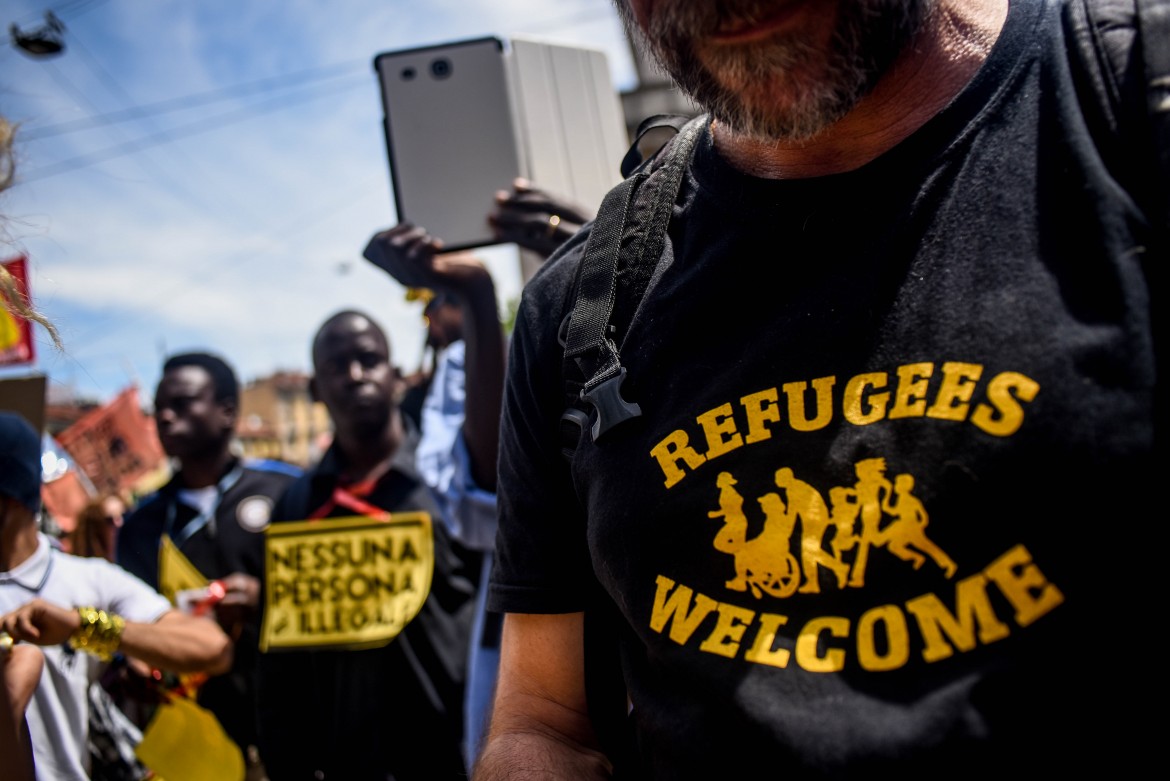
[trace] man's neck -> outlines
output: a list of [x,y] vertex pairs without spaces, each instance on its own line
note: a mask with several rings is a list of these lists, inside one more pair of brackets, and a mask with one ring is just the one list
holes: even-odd
[[337,446],[344,458],[344,467],[343,477],[349,482],[360,482],[375,474],[380,473],[393,459],[405,436],[400,414],[395,410],[386,426],[375,436],[370,436],[367,429],[358,427],[352,430],[339,428],[336,433]]
[[989,54],[1005,22],[1009,0],[942,0],[929,16],[921,32],[872,90],[851,112],[813,139],[798,143],[769,141],[743,136],[716,122],[711,125],[715,144],[722,156],[743,172],[763,178],[808,178],[852,171],[884,154],[934,117],[967,85]]
[[22,564],[34,555],[39,544],[39,540],[35,520],[26,520],[10,519],[0,525],[0,572],[11,571]]
[[234,457],[229,450],[225,449],[220,452],[210,456],[193,459],[187,459],[182,462],[179,477],[181,487],[189,489],[199,489],[217,485],[230,465],[234,461]]

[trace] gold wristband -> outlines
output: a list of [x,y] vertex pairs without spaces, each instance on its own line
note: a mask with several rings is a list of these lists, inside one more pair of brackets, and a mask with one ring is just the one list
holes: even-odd
[[81,621],[79,628],[70,636],[69,643],[71,648],[89,653],[104,661],[109,661],[120,646],[125,622],[121,616],[91,607],[77,607]]

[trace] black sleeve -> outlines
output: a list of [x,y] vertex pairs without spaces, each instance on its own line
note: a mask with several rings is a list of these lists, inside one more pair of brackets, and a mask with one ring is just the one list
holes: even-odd
[[582,518],[566,462],[561,455],[559,419],[566,406],[562,367],[563,349],[556,337],[586,238],[583,230],[548,261],[525,287],[509,353],[501,434],[498,502],[499,522],[493,571],[488,598],[488,610],[503,612],[560,613],[583,610],[585,585],[592,577]]
[[157,590],[158,586],[158,553],[163,516],[162,508],[157,499],[140,507],[126,516],[123,525],[118,531],[115,549],[115,561],[120,566]]
[[[270,781],[295,781],[312,779],[315,765],[312,749],[319,741],[312,722],[302,710],[308,700],[306,688],[312,686],[312,661],[309,652],[283,652],[259,653],[257,661],[257,691],[258,747]],[[299,519],[295,510],[307,500],[308,478],[301,477],[291,483],[274,505],[271,517],[271,523]],[[262,565],[260,605],[265,606],[264,568]]]

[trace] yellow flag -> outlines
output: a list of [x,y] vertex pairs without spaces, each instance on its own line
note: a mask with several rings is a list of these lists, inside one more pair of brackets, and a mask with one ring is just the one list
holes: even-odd
[[147,727],[135,752],[140,761],[166,781],[242,781],[245,777],[245,765],[242,753],[212,714],[189,698],[179,697],[160,704]]
[[177,604],[175,595],[182,590],[205,588],[210,582],[176,546],[168,535],[164,534],[161,539],[159,554],[159,592],[173,604]]
[[[177,595],[186,590],[206,588],[210,582],[189,560],[165,533],[160,540],[159,567],[159,590],[172,604],[181,607],[178,603]],[[206,679],[205,675],[200,673],[179,674],[179,681],[192,699],[196,696],[196,692]],[[208,717],[214,719],[209,712]]]
[[18,324],[14,317],[9,313],[5,307],[0,306],[0,350],[6,350],[18,344],[22,336],[22,333]]

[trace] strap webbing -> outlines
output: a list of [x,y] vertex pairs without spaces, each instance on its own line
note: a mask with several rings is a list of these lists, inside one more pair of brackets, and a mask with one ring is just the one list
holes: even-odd
[[1170,163],[1170,0],[1137,0],[1137,22],[1145,68],[1145,77],[1148,112],[1152,122],[1160,176],[1163,213],[1159,215],[1164,225],[1170,226]]
[[577,294],[569,321],[565,343],[565,359],[574,361],[586,379],[580,397],[595,407],[598,414],[591,431],[594,441],[616,424],[641,414],[640,406],[623,400],[620,394],[620,386],[626,370],[621,366],[618,348],[612,337],[610,323],[616,297],[621,243],[631,216],[631,207],[641,185],[649,179],[654,182],[654,190],[649,194],[650,210],[646,223],[638,233],[629,255],[632,278],[641,295],[661,253],[672,210],[695,143],[705,124],[704,117],[699,117],[687,123],[669,148],[661,174],[651,178],[643,168],[635,172],[608,193],[603,201],[586,244]]
[[634,193],[646,175],[640,173],[623,181],[609,192],[603,200],[586,245],[581,279],[569,324],[565,350],[566,357],[578,360],[582,364],[580,357],[595,351],[600,354],[593,358],[594,366],[581,366],[587,378],[586,386],[614,372],[619,363],[616,347],[606,332],[616,293],[616,276],[622,234]]

